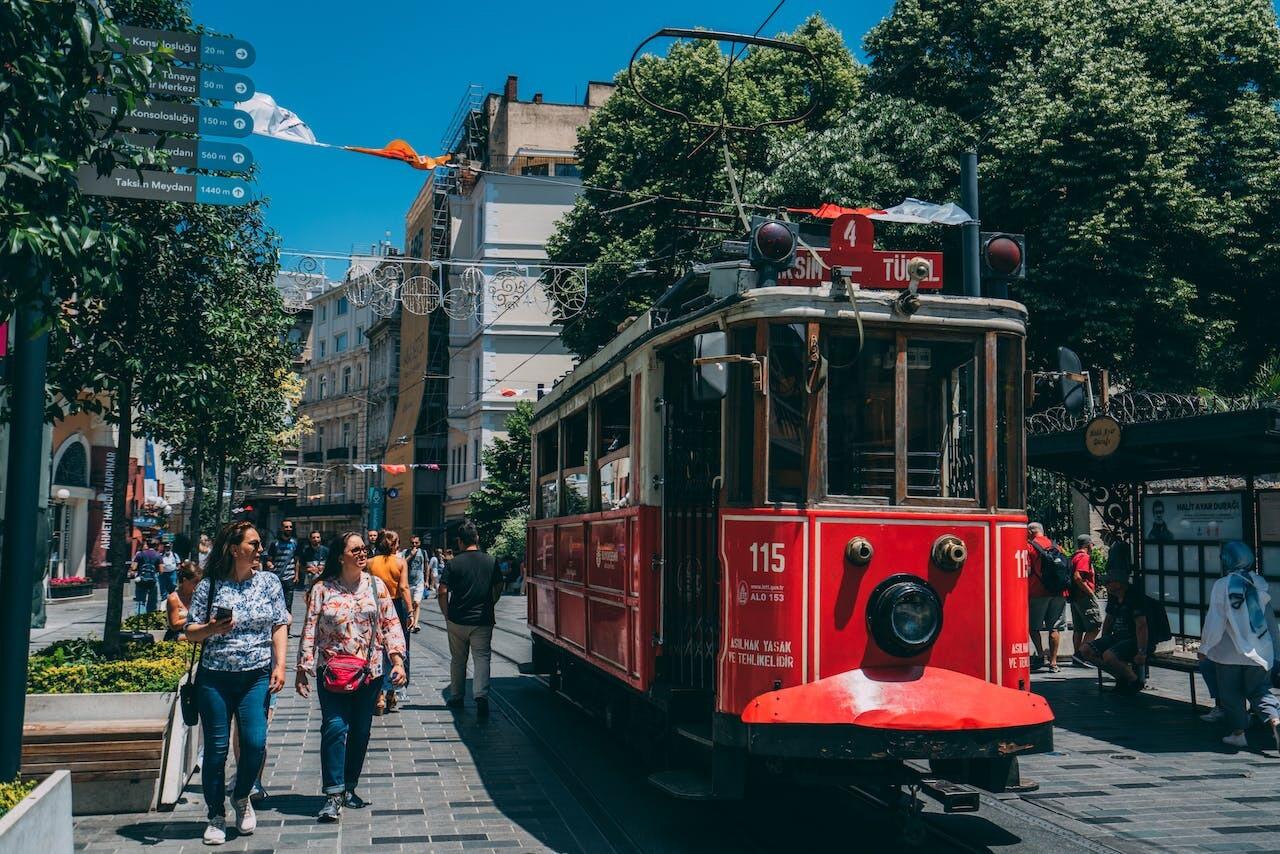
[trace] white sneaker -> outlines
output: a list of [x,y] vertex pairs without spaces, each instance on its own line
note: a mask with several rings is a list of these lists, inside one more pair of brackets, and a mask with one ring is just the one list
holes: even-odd
[[211,818],[204,833],[202,841],[206,845],[223,845],[226,841],[225,822],[225,818],[221,817]]
[[236,816],[236,825],[239,832],[244,835],[252,834],[256,828],[256,812],[250,799],[246,797],[241,800],[233,800],[233,806]]
[[1223,709],[1219,707],[1216,707],[1209,712],[1200,716],[1200,720],[1207,723],[1216,723],[1222,721],[1225,717],[1225,713]]
[[1247,740],[1244,734],[1240,733],[1241,734],[1231,734],[1223,738],[1222,741],[1226,745],[1239,748],[1243,748],[1247,747]]

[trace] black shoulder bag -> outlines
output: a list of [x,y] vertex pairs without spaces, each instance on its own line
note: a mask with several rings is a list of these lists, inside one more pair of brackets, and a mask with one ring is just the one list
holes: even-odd
[[[193,667],[196,663],[196,652],[198,646],[201,662],[203,655],[204,643],[197,644],[193,642],[187,673],[189,678],[180,688],[179,695],[180,710],[184,723],[188,726],[196,726],[199,722],[199,713]],[[213,600],[216,594],[216,588],[212,579],[210,579],[210,592],[207,604],[206,625],[211,617]]]

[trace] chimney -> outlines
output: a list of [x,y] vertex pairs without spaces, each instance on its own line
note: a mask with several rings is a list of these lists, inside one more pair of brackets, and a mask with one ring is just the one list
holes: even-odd
[[504,90],[504,99],[510,102],[514,102],[518,100],[517,93],[517,83],[518,79],[516,75],[508,75]]
[[543,104],[543,94],[539,92],[534,94],[533,99],[534,104]]

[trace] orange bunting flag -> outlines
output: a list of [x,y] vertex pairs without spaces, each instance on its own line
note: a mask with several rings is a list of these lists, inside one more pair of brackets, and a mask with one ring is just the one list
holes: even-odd
[[404,464],[382,464],[382,470],[387,474],[403,474],[407,472],[408,466]]
[[423,170],[429,170],[448,163],[453,155],[447,154],[436,157],[420,156],[405,140],[395,139],[382,148],[373,148],[350,146],[342,146],[345,150],[372,155],[404,162],[416,169]]

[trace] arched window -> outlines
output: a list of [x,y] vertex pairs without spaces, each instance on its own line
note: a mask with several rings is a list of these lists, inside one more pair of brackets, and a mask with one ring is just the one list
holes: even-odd
[[89,483],[88,457],[83,442],[74,438],[66,447],[59,460],[54,475],[53,482],[62,486],[87,487]]
[[351,389],[352,370],[351,366],[343,366],[341,377],[342,375],[342,388],[341,393],[346,394],[350,393]]
[[328,393],[328,386],[327,375],[322,374],[319,379],[319,399],[324,399]]

